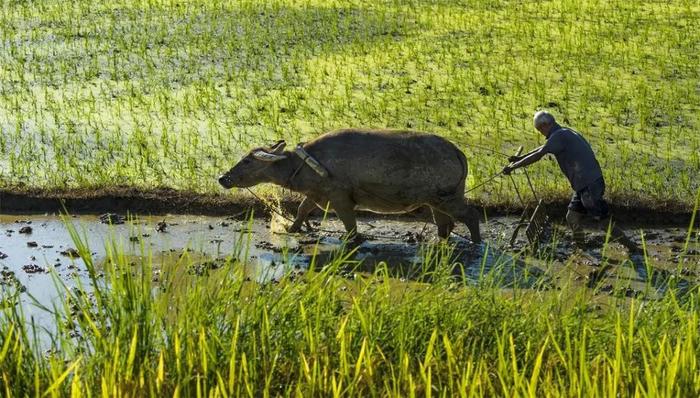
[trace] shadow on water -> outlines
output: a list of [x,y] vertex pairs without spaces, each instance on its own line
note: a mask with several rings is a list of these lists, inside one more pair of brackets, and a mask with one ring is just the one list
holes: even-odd
[[474,244],[465,240],[452,240],[447,243],[410,243],[383,241],[366,241],[356,246],[347,246],[341,239],[325,237],[314,243],[302,245],[296,251],[283,254],[267,253],[255,259],[259,270],[264,271],[256,275],[256,280],[263,281],[278,278],[280,273],[272,264],[287,264],[287,269],[306,270],[311,267],[341,261],[340,273],[349,276],[359,273],[371,274],[383,267],[391,278],[421,282],[432,282],[441,278],[449,278],[454,281],[473,285],[482,284],[505,288],[539,288],[545,286],[544,271],[526,263],[512,254],[487,244]]
[[643,255],[630,255],[630,261],[640,279],[645,283],[649,284],[662,294],[671,291],[680,297],[684,296],[691,291],[693,287],[693,283],[679,273],[656,267],[651,266]]
[[602,285],[601,281],[610,277],[609,273],[613,270],[620,274],[627,269],[629,276],[623,277],[617,276],[618,280],[624,279],[627,285],[636,287],[636,289],[629,288],[624,291],[627,296],[636,297],[645,292],[650,292],[662,296],[668,293],[674,293],[679,299],[691,292],[697,285],[690,280],[678,269],[666,269],[653,265],[647,256],[643,254],[631,254],[624,259],[608,258],[599,250],[588,252],[600,267],[589,274],[588,287],[600,289]]

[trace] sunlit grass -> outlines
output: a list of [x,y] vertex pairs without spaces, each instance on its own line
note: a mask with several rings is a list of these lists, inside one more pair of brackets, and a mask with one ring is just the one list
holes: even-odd
[[[423,1],[218,0],[77,2],[11,0],[0,5],[0,187],[78,188],[123,185],[145,188],[165,186],[207,193],[218,190],[215,177],[251,147],[282,138],[291,142],[306,141],[327,130],[351,126],[410,128],[439,133],[463,148],[470,161],[470,184],[475,185],[500,169],[505,159],[471,145],[507,152],[542,142],[529,121],[534,110],[546,107],[590,139],[604,168],[611,195],[618,202],[677,203],[697,211],[699,200],[700,6],[694,1],[647,2],[571,0],[553,2]],[[158,263],[148,254],[134,265],[117,244],[108,242],[108,262],[94,265],[79,233],[73,229],[73,238],[89,269],[87,286],[69,289],[56,277],[60,298],[46,311],[56,326],[45,331],[24,314],[13,286],[0,286],[0,396],[147,396],[363,396],[382,395],[399,396],[700,396],[698,281],[679,292],[670,289],[658,298],[600,297],[597,290],[564,283],[560,290],[502,289],[499,275],[485,275],[473,286],[449,276],[446,247],[424,252],[430,268],[410,283],[388,277],[391,264],[349,280],[341,275],[354,266],[343,255],[305,275],[265,284],[246,281],[241,262],[231,257],[224,267],[200,278],[187,274],[187,257],[152,279]],[[569,188],[553,162],[534,165],[530,173],[542,197],[566,197]],[[505,179],[468,195],[485,203],[508,204],[516,198]],[[682,251],[698,239],[693,220]]]
[[[246,149],[283,137],[291,142],[306,141],[327,130],[351,126],[410,128],[434,132],[450,138],[468,154],[474,185],[500,169],[504,158],[470,147],[472,143],[510,153],[520,144],[535,146],[541,139],[531,126],[532,111],[544,107],[553,111],[562,121],[582,131],[592,142],[604,167],[611,196],[620,202],[678,203],[691,208],[700,170],[698,127],[700,6],[690,0],[661,3],[570,1],[538,3],[474,1],[241,1],[148,1],[126,0],[114,2],[7,2],[0,10],[0,79],[0,185],[57,188],[127,185],[145,188],[163,186],[206,192],[218,191],[214,177],[231,166]],[[538,188],[549,197],[565,197],[569,188],[554,164],[546,162],[531,169]],[[487,203],[513,203],[513,189],[505,179],[469,195]]]
[[[258,283],[245,278],[244,263],[231,256],[222,267],[199,277],[186,272],[192,261],[187,255],[164,267],[143,246],[140,261],[126,255],[116,240],[107,241],[107,258],[99,264],[94,263],[82,232],[69,225],[73,243],[87,264],[88,283],[70,289],[56,276],[59,297],[51,308],[42,309],[54,321],[44,330],[23,314],[24,305],[15,305],[16,293],[2,288],[0,315],[0,390],[5,397],[32,395],[183,396],[584,396],[695,396],[699,395],[700,322],[698,280],[681,289],[671,284],[664,293],[628,298],[623,294],[603,295],[569,281],[560,281],[556,289],[547,288],[548,283],[536,284],[534,290],[502,286],[500,282],[512,271],[507,258],[473,281],[453,276],[448,247],[441,244],[423,252],[423,270],[408,281],[391,278],[391,265],[380,264],[370,273],[353,272],[354,263],[342,252],[325,264],[316,263],[306,275],[290,273],[275,283]],[[245,253],[246,238],[243,233],[232,252]]]

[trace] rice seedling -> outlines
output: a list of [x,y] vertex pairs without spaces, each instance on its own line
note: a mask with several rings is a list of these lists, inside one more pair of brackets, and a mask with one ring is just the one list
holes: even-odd
[[[328,129],[352,126],[410,128],[436,132],[456,142],[471,158],[471,182],[478,183],[501,167],[504,159],[472,146],[477,145],[508,153],[519,145],[536,146],[539,138],[529,121],[534,109],[547,108],[591,139],[606,173],[611,196],[625,203],[674,203],[688,211],[698,184],[700,142],[698,138],[698,6],[690,1],[635,4],[624,2],[567,1],[551,3],[433,1],[293,1],[280,0],[225,2],[217,0],[157,1],[122,0],[98,5],[87,2],[7,2],[0,12],[0,34],[3,39],[0,74],[5,83],[0,89],[0,183],[4,187],[70,188],[124,185],[144,188],[166,186],[205,193],[217,191],[215,177],[250,147],[283,137],[291,142],[306,141]],[[548,196],[563,198],[567,193],[566,184],[548,164],[531,168],[536,183]],[[513,189],[504,180],[469,195],[486,204],[513,204]]]
[[[700,6],[692,1],[645,2],[566,0],[556,2],[299,0],[215,0],[5,1],[0,7],[0,189],[72,189],[123,186],[138,188],[168,187],[207,194],[218,191],[216,177],[250,148],[275,140],[307,141],[327,130],[350,126],[406,128],[435,132],[455,142],[470,158],[469,186],[477,186],[502,167],[505,159],[489,151],[511,153],[521,144],[532,148],[540,143],[530,120],[535,109],[550,108],[563,123],[581,130],[595,147],[613,200],[623,204],[666,205],[697,212],[700,188],[700,111]],[[54,279],[59,297],[50,308],[36,300],[34,309],[53,319],[49,327],[29,315],[17,285],[0,284],[0,395],[5,396],[416,396],[700,396],[698,278],[682,278],[680,264],[659,292],[647,257],[641,267],[649,278],[641,297],[627,297],[624,282],[586,289],[563,277],[555,290],[544,283],[505,284],[513,279],[513,261],[504,258],[472,275],[456,277],[448,245],[430,246],[422,252],[422,267],[407,280],[393,278],[392,263],[362,271],[346,250],[327,261],[311,261],[311,271],[301,276],[290,273],[275,283],[251,282],[243,273],[248,242],[243,234],[222,267],[195,275],[189,271],[196,261],[186,255],[166,265],[144,245],[137,261],[127,255],[118,241],[106,241],[107,260],[96,263],[80,231],[71,228],[73,241],[88,269],[87,281]],[[569,189],[552,163],[531,166],[530,174],[543,197],[565,198]],[[508,180],[497,181],[468,195],[484,204],[513,205],[516,197]],[[699,236],[694,215],[678,258],[684,258]],[[278,196],[277,191],[261,189],[263,194]]]

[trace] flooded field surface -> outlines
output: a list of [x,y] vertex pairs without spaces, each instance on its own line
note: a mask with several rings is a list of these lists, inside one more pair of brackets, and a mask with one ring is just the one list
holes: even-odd
[[[311,220],[315,231],[299,234],[276,233],[271,231],[284,229],[274,220],[240,220],[229,218],[188,215],[128,218],[122,215],[108,214],[101,216],[70,217],[64,220],[56,216],[0,216],[0,250],[1,288],[21,290],[21,302],[32,302],[30,295],[41,304],[50,306],[56,297],[54,274],[70,288],[88,277],[84,261],[79,257],[65,222],[72,223],[89,247],[96,265],[106,262],[111,242],[137,261],[143,256],[152,256],[156,280],[163,268],[180,261],[187,263],[187,272],[196,275],[208,274],[230,258],[238,259],[248,278],[262,283],[277,280],[289,272],[304,273],[313,261],[318,266],[341,254],[354,250],[347,260],[348,275],[373,272],[379,263],[385,263],[398,282],[430,282],[413,278],[436,264],[450,264],[448,272],[473,284],[489,276],[503,288],[554,288],[563,283],[574,283],[597,289],[602,293],[652,297],[654,291],[664,291],[669,285],[683,288],[697,283],[700,270],[700,256],[697,233],[690,234],[682,227],[659,228],[644,231],[647,256],[631,256],[620,246],[613,244],[603,248],[604,234],[590,230],[590,249],[575,249],[568,241],[568,232],[561,226],[553,227],[549,240],[534,256],[521,250],[526,245],[523,232],[512,248],[506,248],[518,219],[508,217],[492,218],[482,226],[486,243],[476,244],[457,236],[450,239],[449,245],[438,245],[434,225],[423,222],[401,220],[359,219],[359,230],[365,234],[366,240],[349,248],[342,240],[342,226],[336,218]],[[628,234],[640,242],[641,236],[637,227],[628,229]],[[466,231],[458,228],[457,233],[467,235]]]

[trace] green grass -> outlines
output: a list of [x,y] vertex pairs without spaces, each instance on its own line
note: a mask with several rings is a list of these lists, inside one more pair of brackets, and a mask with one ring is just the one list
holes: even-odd
[[[457,143],[469,156],[472,186],[500,169],[504,159],[469,145],[509,152],[541,142],[530,121],[534,109],[547,108],[590,139],[604,167],[611,196],[621,202],[676,203],[691,209],[699,187],[700,157],[700,5],[695,1],[644,2],[610,1],[509,2],[491,1],[157,1],[7,1],[0,6],[0,187],[7,188],[172,187],[205,193],[218,191],[215,178],[248,149],[282,137],[292,142],[309,140],[326,130],[350,126],[410,128],[439,133]],[[335,395],[536,396],[699,396],[700,298],[696,284],[681,296],[671,291],[654,301],[600,296],[593,290],[564,285],[560,290],[503,290],[491,275],[472,288],[439,272],[429,275],[432,283],[402,283],[389,277],[385,267],[350,282],[335,271],[348,265],[342,257],[302,278],[288,278],[275,285],[246,282],[236,260],[202,278],[186,275],[187,259],[164,272],[159,283],[152,282],[152,256],[134,265],[114,246],[108,265],[87,264],[92,278],[85,288],[67,289],[56,279],[63,295],[47,312],[56,326],[43,331],[23,314],[16,291],[3,287],[0,300],[0,395],[209,396]],[[569,188],[553,162],[541,162],[530,172],[542,196],[565,197]],[[485,203],[510,204],[516,199],[506,179],[469,194]],[[449,266],[438,256],[432,260],[435,271]]]
[[[545,107],[590,139],[604,168],[611,197],[620,202],[673,203],[689,208],[699,184],[700,6],[694,1],[647,2],[570,0],[552,2],[440,1],[220,1],[216,0],[75,2],[49,1],[5,1],[0,9],[0,80],[0,183],[1,187],[78,188],[123,185],[146,188],[165,186],[207,193],[218,190],[215,177],[234,163],[247,149],[281,138],[294,142],[308,140],[327,130],[351,126],[410,128],[434,132],[450,138],[468,154],[471,167],[470,184],[475,185],[501,168],[505,159],[469,146],[475,144],[510,153],[521,143],[530,148],[542,141],[531,125],[532,111]],[[530,172],[543,196],[564,198],[570,189],[553,162],[541,162]],[[469,194],[487,204],[511,204],[516,198],[506,179]]]
[[[473,284],[449,276],[449,247],[425,252],[425,269],[416,279],[429,279],[432,283],[404,282],[389,277],[390,266],[380,265],[373,273],[344,277],[353,266],[344,254],[301,277],[291,274],[274,284],[245,281],[242,264],[233,259],[202,277],[186,273],[191,261],[187,256],[165,268],[146,250],[140,262],[124,255],[117,241],[106,242],[108,255],[103,264],[94,264],[82,234],[69,227],[90,276],[88,285],[70,289],[56,276],[59,297],[51,308],[44,308],[52,326],[42,329],[23,313],[24,305],[13,305],[18,296],[3,288],[0,297],[0,393],[4,396],[211,396],[521,396],[698,396],[700,392],[700,291],[696,280],[682,291],[672,289],[654,299],[630,299],[622,295],[605,296],[567,281],[550,290],[502,288],[499,282],[511,267],[503,262]],[[243,234],[237,248],[244,252],[246,239]],[[162,269],[157,283],[152,278],[154,269]]]
[[[451,139],[469,155],[472,186],[501,169],[504,159],[471,145],[507,152],[541,143],[530,122],[534,110],[545,107],[590,139],[604,167],[611,197],[624,203],[674,203],[691,209],[700,185],[700,111],[700,5],[695,1],[642,2],[612,1],[503,2],[499,1],[150,1],[6,1],[0,6],[0,187],[9,188],[169,187],[206,193],[219,191],[215,178],[248,149],[283,137],[291,142],[306,141],[329,129],[352,126],[409,128],[435,132]],[[107,265],[87,264],[93,279],[83,288],[62,290],[61,298],[47,311],[56,327],[41,331],[16,303],[19,293],[3,287],[0,298],[0,395],[209,396],[247,395],[538,396],[699,396],[700,319],[697,283],[681,296],[671,291],[656,300],[599,297],[595,291],[566,285],[559,290],[503,290],[488,276],[476,286],[467,286],[437,272],[430,283],[401,283],[389,277],[386,267],[350,282],[335,271],[348,266],[342,256],[305,277],[273,284],[247,283],[234,259],[204,278],[186,275],[187,260],[165,271],[159,283],[152,282],[152,256],[133,265],[116,246]],[[543,162],[530,169],[541,196],[564,198],[570,189],[553,162]],[[513,204],[516,195],[505,179],[468,195],[488,204]],[[437,255],[432,264],[439,272],[450,265]]]

